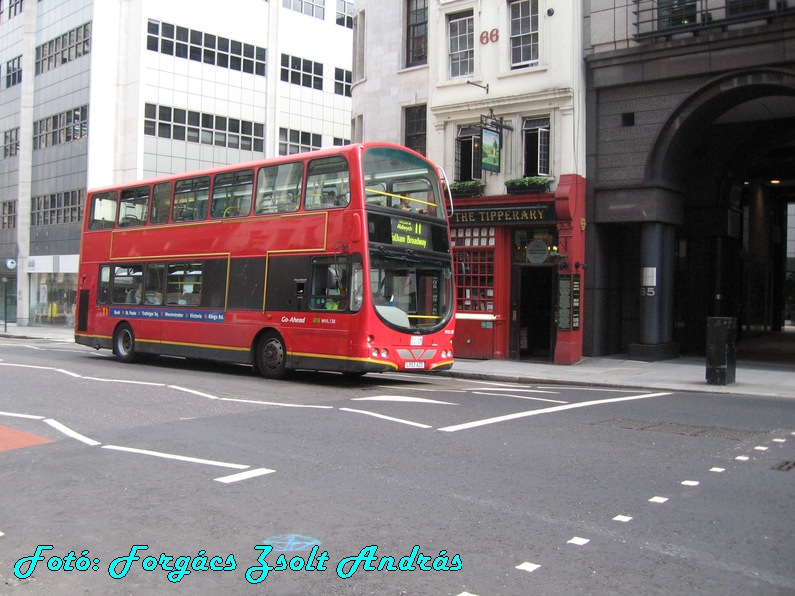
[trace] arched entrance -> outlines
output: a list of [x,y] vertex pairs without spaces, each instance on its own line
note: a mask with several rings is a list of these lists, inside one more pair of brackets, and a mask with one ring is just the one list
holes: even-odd
[[[662,229],[661,241],[651,235],[661,231],[641,228],[641,247],[649,244],[673,283],[673,296],[646,315],[642,296],[639,321],[642,342],[644,328],[673,339],[683,353],[704,353],[707,317],[717,316],[737,317],[740,341],[787,332],[788,298],[792,283],[787,281],[788,261],[788,225],[788,205],[795,203],[795,73],[777,69],[761,69],[722,76],[703,86],[680,105],[661,130],[647,163],[646,184],[671,189],[682,196],[683,226],[656,225]],[[756,352],[743,355],[758,356],[770,346],[778,357],[795,361],[795,342],[787,336],[780,342],[756,342]]]

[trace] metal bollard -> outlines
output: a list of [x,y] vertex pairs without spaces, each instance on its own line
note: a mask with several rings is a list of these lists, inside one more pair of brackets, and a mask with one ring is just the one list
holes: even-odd
[[735,382],[736,374],[736,353],[737,319],[733,317],[709,317],[707,321],[706,368],[706,379],[708,384],[717,385],[727,385]]

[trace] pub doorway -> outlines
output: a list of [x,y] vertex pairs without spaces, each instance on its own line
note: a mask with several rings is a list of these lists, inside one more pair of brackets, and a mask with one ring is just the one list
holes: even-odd
[[511,359],[541,362],[552,362],[554,357],[554,343],[556,334],[554,314],[556,310],[556,292],[557,282],[556,267],[548,265],[514,265],[512,273],[510,347]]

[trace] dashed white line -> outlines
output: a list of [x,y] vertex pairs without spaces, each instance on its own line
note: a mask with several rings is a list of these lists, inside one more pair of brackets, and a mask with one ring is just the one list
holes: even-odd
[[742,461],[748,461],[750,458],[747,456],[740,455],[742,456],[736,456],[735,460]]
[[694,481],[686,480],[681,482],[682,485],[687,486],[693,487],[699,485],[699,483],[698,481]]
[[577,537],[576,536],[567,542],[567,544],[573,544],[579,546],[583,546],[589,543],[591,541],[588,539]]
[[523,570],[523,571],[532,572],[540,568],[541,566],[539,565],[527,562],[525,562],[520,565],[516,566],[516,569]]
[[379,418],[390,421],[396,422],[421,428],[432,428],[431,426],[398,418],[387,416],[373,412],[347,408],[340,408],[341,411],[345,411],[367,415]]
[[70,437],[82,442],[90,446],[94,446],[101,445],[101,443],[85,436],[69,428],[55,420],[51,419],[44,419],[43,421],[55,429]]
[[755,449],[753,450],[763,451],[767,451],[769,448],[765,446],[757,446],[753,448]]
[[721,473],[725,471],[725,468],[715,467],[714,467],[709,470],[710,472]]
[[668,498],[656,496],[650,499],[649,498],[649,502],[660,504],[664,503],[668,501]]
[[216,478],[213,480],[224,483],[231,483],[275,472],[275,470],[264,468],[259,468],[250,470],[227,476]]
[[786,439],[780,438],[777,438],[773,439],[773,442],[781,443],[785,443],[786,441]]
[[617,517],[611,518],[615,521],[626,523],[632,520],[633,518],[628,516],[620,515],[615,516]]
[[111,445],[105,445],[101,448],[140,454],[192,463],[216,466],[243,470],[249,468],[249,465],[244,465],[197,458],[135,448],[126,447]]

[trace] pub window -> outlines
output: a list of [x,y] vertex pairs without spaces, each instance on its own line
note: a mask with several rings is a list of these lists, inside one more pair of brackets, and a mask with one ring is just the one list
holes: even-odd
[[[494,228],[458,228],[453,231],[455,247],[466,246],[466,248],[456,248],[454,261],[457,298],[457,310],[462,311],[494,312]],[[477,246],[471,243],[477,240]],[[493,248],[482,248],[490,246]]]
[[511,52],[511,69],[538,65],[539,59],[539,31],[538,4],[537,0],[523,0],[510,3],[510,30]]
[[481,180],[482,176],[481,157],[481,131],[479,127],[473,126],[460,127],[456,141],[456,150],[455,181],[459,182],[475,180]]
[[474,71],[474,20],[473,15],[471,11],[464,13],[459,13],[448,17],[448,44],[449,77],[454,78],[472,75]]
[[550,176],[550,118],[528,119],[523,122],[524,162],[523,176]]
[[406,66],[408,67],[426,64],[427,60],[428,32],[428,0],[408,0],[407,5],[407,29],[406,33],[407,55]]

